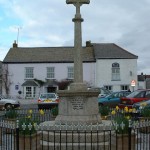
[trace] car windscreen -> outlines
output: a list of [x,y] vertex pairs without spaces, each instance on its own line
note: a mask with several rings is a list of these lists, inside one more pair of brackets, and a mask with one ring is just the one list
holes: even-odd
[[117,97],[118,93],[114,92],[113,93],[106,96],[105,98],[113,98]]
[[133,92],[127,96],[125,97],[130,98],[139,98],[144,97],[145,91],[135,91]]
[[112,93],[108,90],[104,88],[100,88],[101,90],[101,94],[110,94]]
[[108,98],[112,96],[112,94],[108,94],[110,95],[106,95],[105,98]]
[[49,94],[48,93],[47,98],[56,98],[56,95],[54,94]]
[[47,95],[46,94],[42,94],[41,93],[40,98],[47,98]]
[[55,98],[56,98],[56,95],[53,93],[48,93],[44,94],[42,94],[41,93],[40,98],[44,99]]

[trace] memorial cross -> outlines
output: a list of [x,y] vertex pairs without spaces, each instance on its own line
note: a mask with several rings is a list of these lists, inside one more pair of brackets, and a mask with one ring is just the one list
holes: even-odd
[[74,30],[74,83],[78,84],[79,83],[83,83],[83,72],[82,55],[82,39],[81,22],[84,20],[81,17],[80,10],[80,6],[83,4],[89,4],[90,2],[90,0],[66,0],[67,5],[68,4],[72,4],[76,7],[76,11],[75,18],[74,17],[72,21],[73,21],[75,25]]

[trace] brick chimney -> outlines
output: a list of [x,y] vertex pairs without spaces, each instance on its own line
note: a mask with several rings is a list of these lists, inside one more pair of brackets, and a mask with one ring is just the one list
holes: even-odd
[[17,42],[16,44],[16,39],[13,44],[13,48],[17,48],[18,46]]
[[91,46],[91,41],[89,40],[90,41],[86,41],[86,47],[91,47],[92,45]]

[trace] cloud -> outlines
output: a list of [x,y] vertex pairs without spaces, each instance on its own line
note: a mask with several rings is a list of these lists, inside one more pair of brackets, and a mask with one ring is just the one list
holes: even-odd
[[[20,0],[0,0],[0,7],[2,12],[0,16],[1,29],[0,30],[0,39],[2,43],[0,54],[1,54],[0,59],[4,58],[8,50],[11,46],[13,41],[16,40],[17,36],[18,28],[22,27],[19,31],[19,46],[23,46],[27,47],[32,46],[66,46],[70,45],[73,46],[74,40],[74,24],[71,19],[74,18],[75,12],[75,7],[72,5],[67,5],[65,0],[58,0],[54,1],[46,0],[32,0],[28,1]],[[150,45],[149,41],[150,37],[150,21],[149,17],[150,7],[150,1],[148,0],[136,1],[138,0],[128,0],[124,1],[118,0],[91,0],[89,5],[82,5],[81,10],[81,14],[84,20],[82,25],[83,46],[87,40],[92,40],[90,41],[96,43],[106,42],[111,43],[115,43],[132,53],[139,56],[138,63],[138,72],[145,72],[150,74],[150,70],[147,65],[150,61],[148,57],[150,54],[149,49]]]

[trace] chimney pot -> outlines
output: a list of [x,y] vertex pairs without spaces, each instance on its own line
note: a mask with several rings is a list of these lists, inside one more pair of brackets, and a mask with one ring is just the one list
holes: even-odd
[[92,45],[91,46],[91,41],[89,40],[90,41],[86,41],[86,47],[91,47]]
[[13,44],[13,48],[17,48],[18,46],[16,42],[16,39]]

